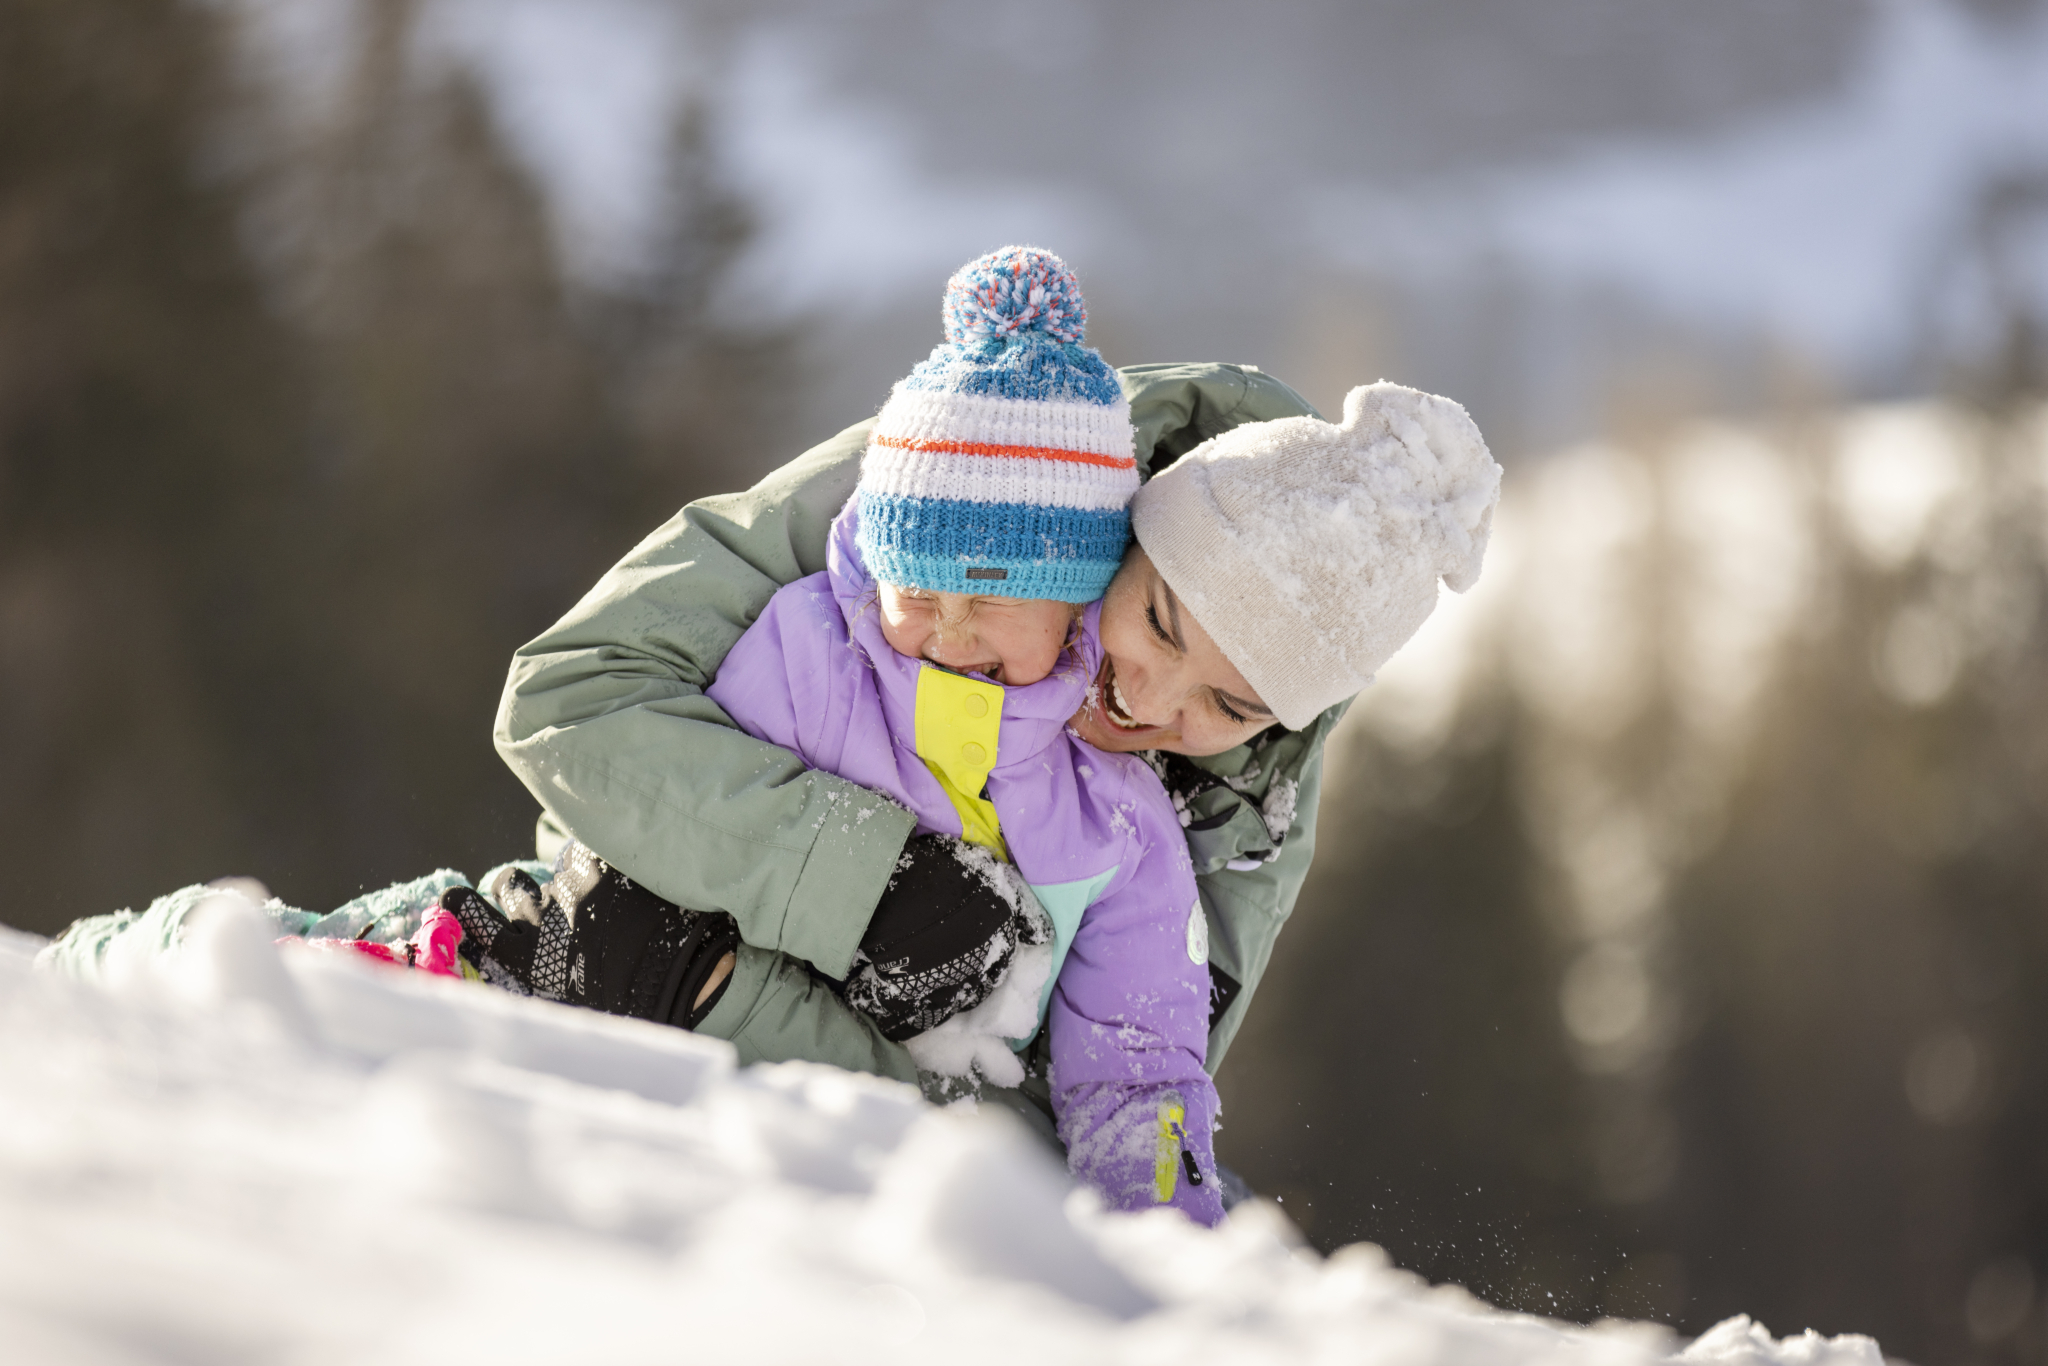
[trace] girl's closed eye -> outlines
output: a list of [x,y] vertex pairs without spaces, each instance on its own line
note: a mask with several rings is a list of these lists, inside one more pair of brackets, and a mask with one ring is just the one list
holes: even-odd
[[956,673],[976,674],[1006,686],[1026,686],[1044,679],[1056,664],[1078,615],[1073,605],[1058,600],[1005,598],[940,592],[882,581],[877,586],[882,634],[892,649],[909,658],[920,658]]

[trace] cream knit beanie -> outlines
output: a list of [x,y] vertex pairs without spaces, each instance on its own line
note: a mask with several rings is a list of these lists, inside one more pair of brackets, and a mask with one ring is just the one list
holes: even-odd
[[1501,470],[1465,409],[1450,400],[1384,381],[1349,392],[1339,424],[1305,416],[1240,426],[1204,442],[1143,486],[1131,505],[1134,534],[1165,580],[1284,726],[1301,730],[1329,706],[1358,692],[1427,618],[1436,601],[1438,579],[1460,593],[1477,581],[1499,492]]

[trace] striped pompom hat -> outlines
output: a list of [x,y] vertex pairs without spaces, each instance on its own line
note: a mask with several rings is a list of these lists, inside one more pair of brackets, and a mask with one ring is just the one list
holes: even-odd
[[944,303],[945,340],[895,388],[876,421],[864,458],[858,492],[859,551],[876,580],[934,591],[1086,603],[1100,597],[1119,566],[1129,535],[1128,503],[1138,487],[1129,406],[1111,369],[1096,351],[1082,345],[1087,315],[1078,282],[1060,257],[1033,247],[1007,247],[971,261],[949,280]]

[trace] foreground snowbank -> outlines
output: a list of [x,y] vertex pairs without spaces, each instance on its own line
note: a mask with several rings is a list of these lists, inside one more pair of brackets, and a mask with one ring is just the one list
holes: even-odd
[[[9,1359],[32,1363],[447,1361],[1089,1362],[1631,1363],[1670,1360],[1679,1344],[1647,1324],[1582,1328],[1491,1310],[1456,1289],[1429,1289],[1364,1245],[1324,1260],[1299,1249],[1279,1212],[1254,1201],[1212,1234],[1169,1215],[1106,1217],[1007,1119],[930,1110],[909,1089],[805,1064],[739,1071],[723,1043],[318,954],[276,951],[252,911],[228,898],[178,955],[100,988],[30,968],[41,941],[0,930],[0,1324]],[[1864,1337],[1773,1339],[1735,1319],[1677,1355],[1684,1362],[1879,1366],[1877,1346]]]

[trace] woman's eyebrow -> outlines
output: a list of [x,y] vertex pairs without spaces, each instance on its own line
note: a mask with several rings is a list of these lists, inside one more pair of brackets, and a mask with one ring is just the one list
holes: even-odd
[[1186,647],[1182,630],[1177,597],[1162,576],[1160,583],[1168,604],[1172,640],[1178,650],[1185,654]]

